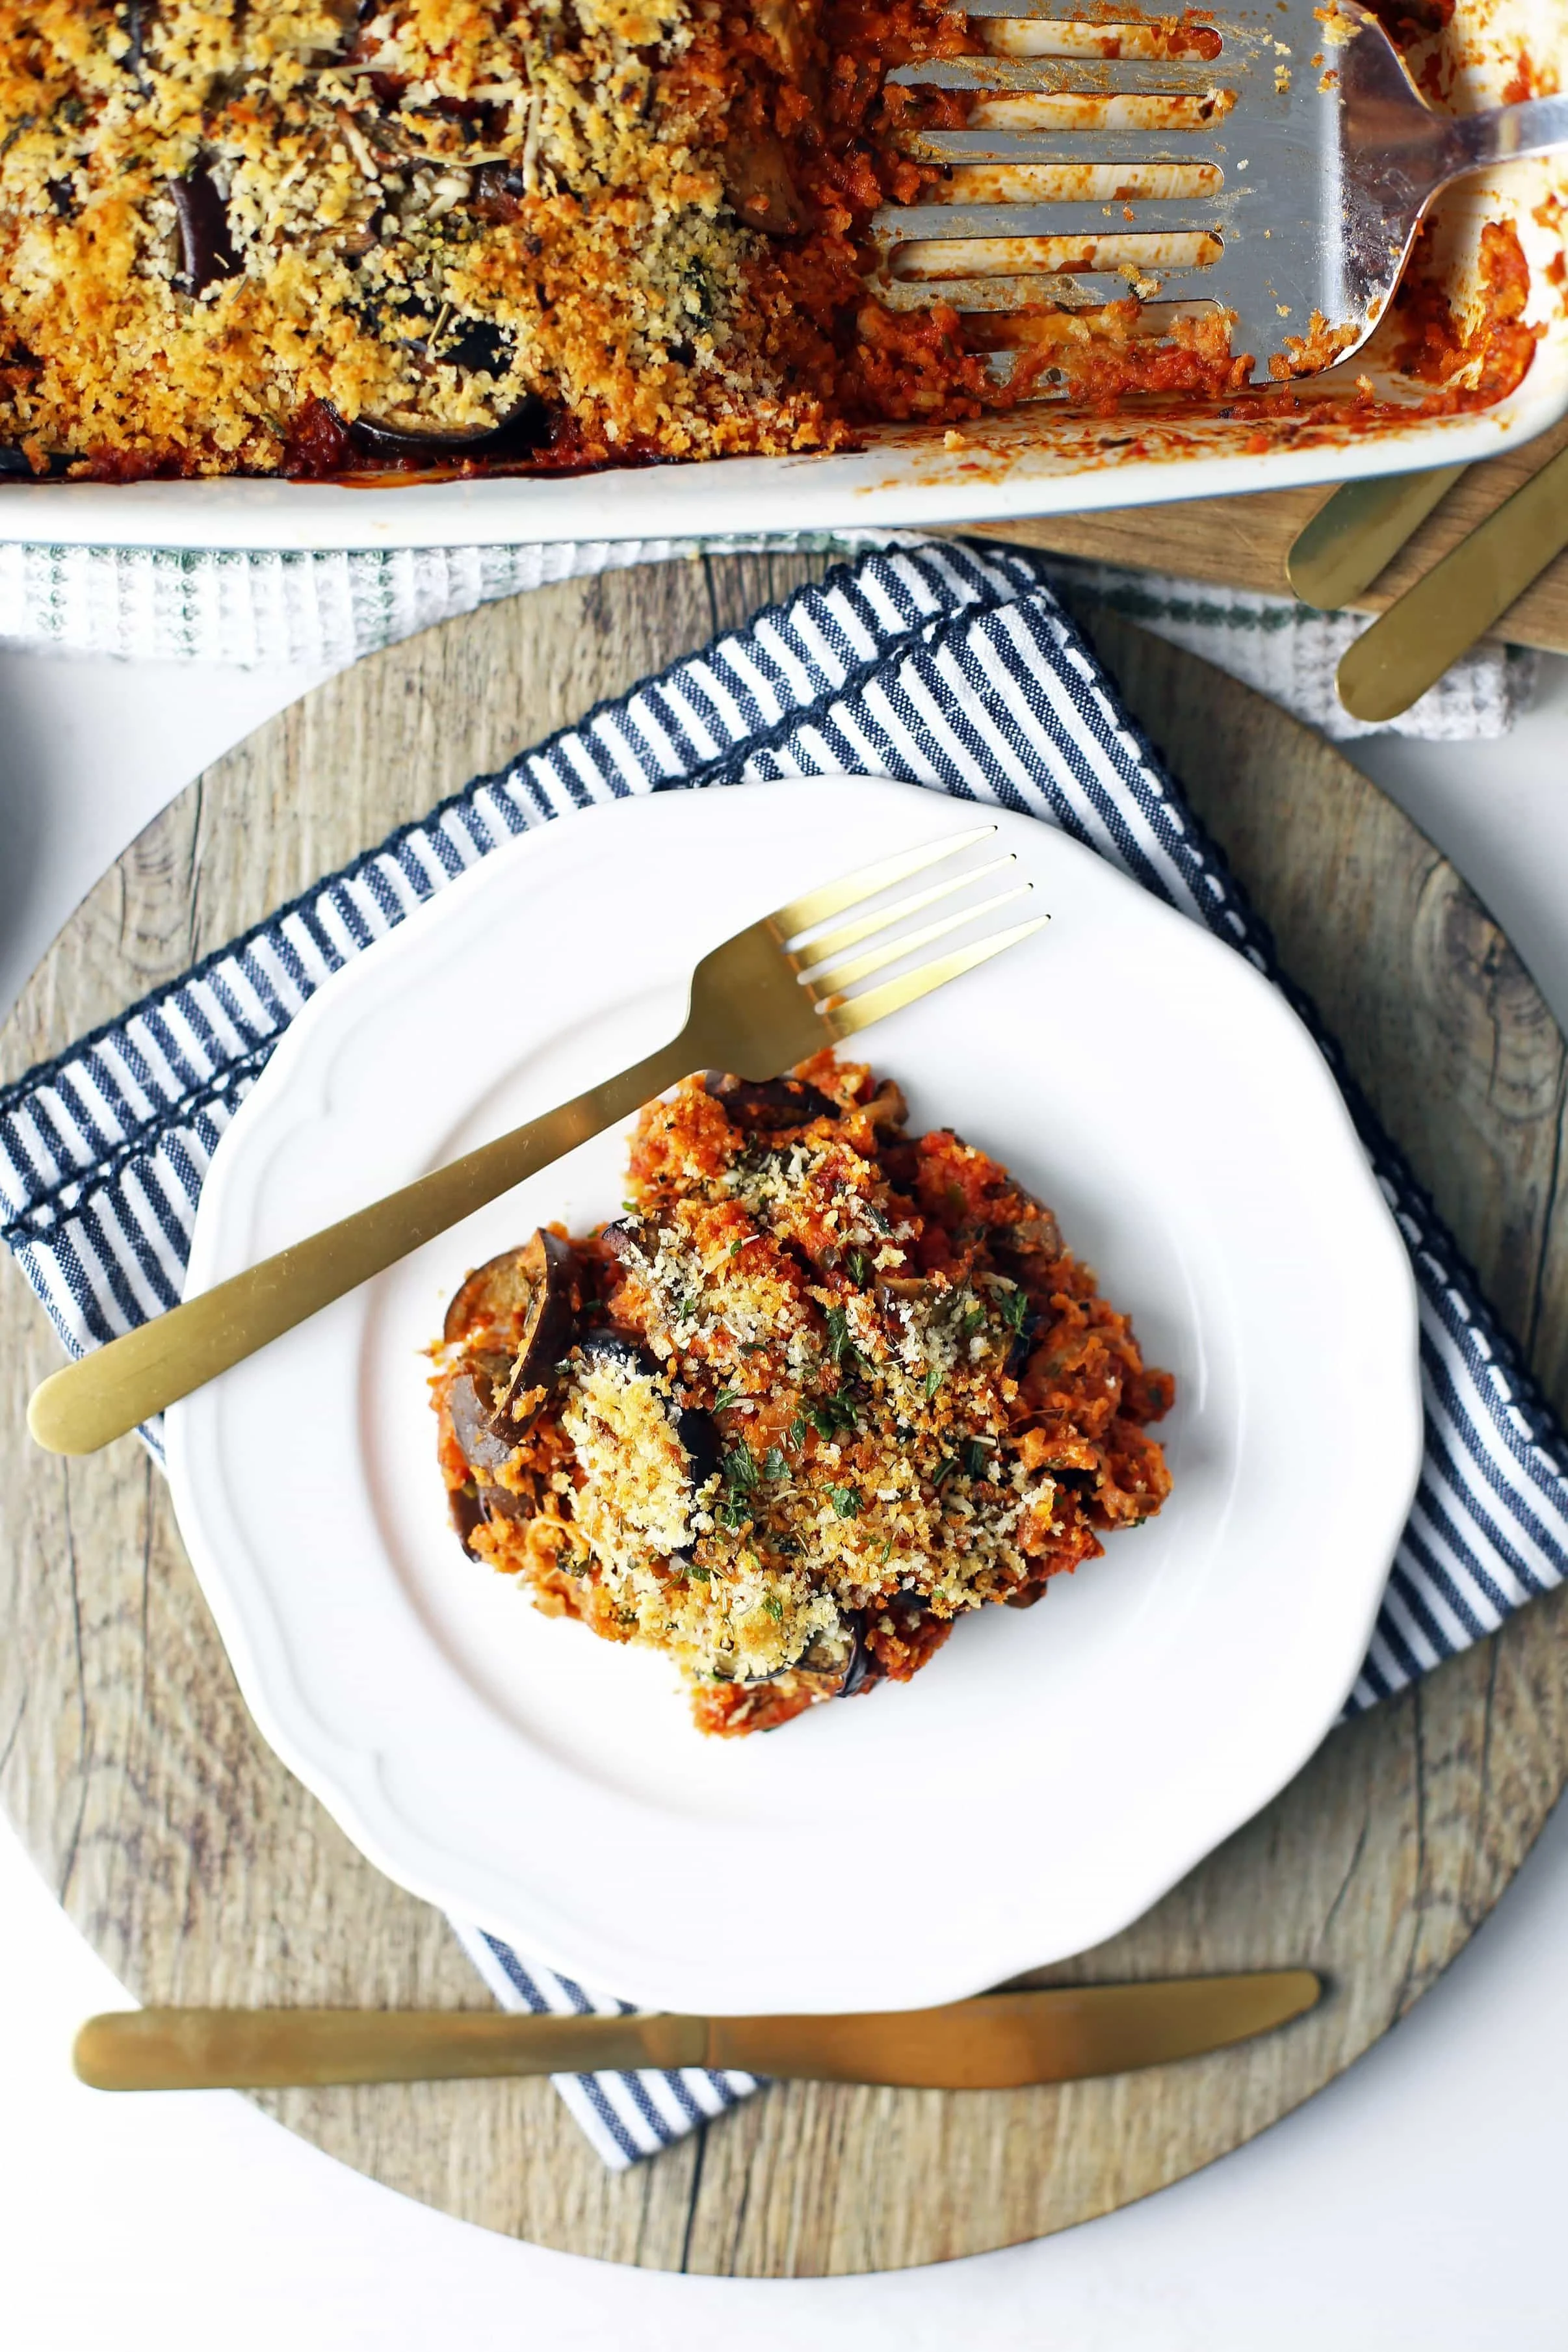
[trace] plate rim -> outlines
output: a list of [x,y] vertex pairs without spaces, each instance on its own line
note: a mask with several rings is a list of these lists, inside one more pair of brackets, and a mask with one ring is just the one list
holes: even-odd
[[[438,1849],[393,1804],[374,1750],[349,1748],[337,1739],[274,1645],[271,1681],[244,1597],[208,1539],[187,1444],[194,1416],[184,1404],[170,1410],[166,1435],[171,1491],[178,1524],[249,1711],[268,1744],[375,1866],[416,1895],[448,1912],[455,1907]],[[1364,1183],[1369,1226],[1382,1232],[1407,1325],[1407,1381],[1400,1385],[1399,1402],[1408,1406],[1405,1477],[1382,1555],[1390,1566],[1419,1477],[1425,1441],[1419,1372],[1417,1293],[1409,1256],[1323,1051],[1282,992],[1236,949],[1061,828],[1047,826],[1055,842],[1071,856],[1088,858],[1116,887],[1133,893],[1143,915],[1181,925],[1184,939],[1228,961],[1220,968],[1262,993],[1310,1053],[1321,1081],[1319,1099]],[[493,880],[556,828],[536,827],[502,844],[321,984],[292,1023],[216,1150],[198,1207],[191,1265],[197,1270],[203,1241],[211,1241],[223,1203],[226,1175],[289,1084],[293,1063],[306,1055],[351,976],[363,987],[370,960],[405,950],[424,928],[438,929],[461,904],[467,885]],[[1144,1875],[1135,1899],[1125,1892],[1105,1900],[1105,1916],[1076,1949],[1086,1949],[1132,1922],[1292,1780],[1334,1724],[1358,1672],[1381,1606],[1388,1571],[1385,1565],[1353,1626],[1345,1609],[1343,1650],[1351,1658],[1335,1695],[1282,1769],[1270,1763],[1268,1785],[1227,1810],[1221,1826],[1200,1825],[1181,1852]],[[612,1983],[639,1972],[616,1959],[584,1963],[478,1900],[458,1905],[466,1919],[591,1982]],[[924,2006],[934,1999],[952,2000],[1043,1963],[1037,1938],[1007,1953],[988,1946],[984,1963],[934,1994],[929,1981],[903,2000],[879,1995],[878,2007]],[[834,776],[750,783],[747,793],[788,794],[798,784],[850,781],[944,805],[948,796],[893,778]],[[671,793],[598,804],[574,813],[591,815],[627,805],[687,807],[710,796]],[[690,2006],[674,1982],[654,1987],[658,2006]],[[801,2008],[845,2006],[842,2001],[804,2000]],[[270,1618],[273,1598],[261,1590],[255,1594]],[[276,1679],[280,1662],[287,1688],[280,1696]],[[435,1855],[429,1864],[415,1855],[416,1845]],[[717,2012],[726,2004],[709,1999],[703,2005]],[[644,1984],[661,1971],[643,1967]]]

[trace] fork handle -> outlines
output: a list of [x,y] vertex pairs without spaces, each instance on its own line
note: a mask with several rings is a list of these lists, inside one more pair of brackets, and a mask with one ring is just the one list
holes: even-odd
[[1445,180],[1489,164],[1542,154],[1568,144],[1568,96],[1551,96],[1521,101],[1508,106],[1453,119],[1446,127]]
[[632,1067],[155,1318],[51,1375],[33,1392],[27,1422],[35,1441],[51,1452],[76,1455],[96,1451],[238,1362],[574,1148],[627,1116],[689,1073],[695,1043],[689,1020],[674,1040]]

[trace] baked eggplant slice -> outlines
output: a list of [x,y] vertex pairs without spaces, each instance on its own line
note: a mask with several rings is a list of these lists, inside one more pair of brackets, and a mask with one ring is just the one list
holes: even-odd
[[791,1076],[752,1081],[721,1072],[707,1072],[702,1079],[705,1091],[721,1106],[733,1124],[742,1129],[773,1133],[800,1127],[820,1118],[838,1118],[840,1108],[811,1083]]
[[426,464],[477,458],[503,459],[535,456],[549,445],[553,416],[543,400],[529,393],[499,425],[469,433],[398,427],[363,416],[351,421],[338,418],[346,430],[351,447],[366,456]]
[[547,1391],[555,1380],[557,1367],[574,1342],[575,1314],[574,1297],[577,1261],[569,1242],[541,1227],[518,1254],[520,1278],[528,1285],[528,1301],[510,1375],[491,1420],[496,1433],[515,1447],[529,1428],[542,1397],[531,1409],[525,1402],[533,1391]]

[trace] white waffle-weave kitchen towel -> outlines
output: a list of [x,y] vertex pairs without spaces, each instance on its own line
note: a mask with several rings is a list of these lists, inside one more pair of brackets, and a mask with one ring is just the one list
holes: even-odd
[[[0,643],[63,652],[256,666],[300,661],[344,664],[432,625],[538,585],[647,562],[769,546],[778,552],[918,542],[912,534],[879,532],[847,535],[797,534],[768,540],[613,541],[357,552],[295,553],[0,545]],[[1368,624],[1364,614],[1321,614],[1291,600],[1052,556],[1045,567],[1070,599],[1106,604],[1213,662],[1331,736],[1344,738],[1379,731],[1349,717],[1335,694],[1334,675],[1344,648]],[[1533,654],[1483,642],[1457,662],[1442,680],[1393,723],[1394,731],[1437,740],[1500,736],[1529,703],[1536,676]]]
[[[595,803],[662,789],[729,786],[799,773],[876,772],[1058,824],[1249,959],[1289,993],[1270,941],[1172,779],[1119,707],[1115,689],[1052,592],[1038,562],[1022,551],[926,543],[866,555],[467,788],[140,1004],[0,1093],[0,1222],[11,1247],[73,1354],[100,1343],[179,1299],[203,1176],[224,1130],[295,1013],[322,982],[464,868],[517,833]],[[1421,1482],[1352,1706],[1371,1705],[1498,1627],[1510,1612],[1568,1574],[1568,1440],[1530,1381],[1435,1210],[1348,1077],[1333,1043],[1295,995],[1339,1078],[1374,1171],[1409,1248],[1419,1297],[1426,1443]],[[751,2087],[746,2077],[688,2074],[574,2077],[561,2088],[608,2163],[653,2153]],[[620,2006],[469,1933],[464,1937],[498,1996],[520,2008],[587,2011]]]

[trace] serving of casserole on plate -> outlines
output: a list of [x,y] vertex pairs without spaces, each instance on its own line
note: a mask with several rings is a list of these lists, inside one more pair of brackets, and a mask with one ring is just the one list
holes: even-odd
[[[1562,166],[1516,163],[1444,198],[1409,286],[1352,367],[1261,389],[1212,305],[1139,306],[1140,264],[1121,264],[1132,292],[1086,306],[1041,298],[1003,352],[995,314],[905,302],[873,264],[877,218],[943,192],[938,142],[973,113],[1011,121],[1009,98],[902,78],[938,68],[1065,78],[1053,118],[1125,150],[1161,141],[1160,107],[1186,108],[1173,151],[1200,134],[1208,170],[1266,215],[1269,196],[1227,132],[1223,47],[1201,9],[1173,16],[1055,0],[967,15],[927,0],[615,0],[258,1],[237,12],[209,0],[7,0],[0,8],[0,532],[136,544],[360,545],[933,522],[1297,482],[1479,455],[1549,425],[1568,403],[1568,334],[1560,281]],[[1524,0],[1479,0],[1453,10],[1385,11],[1426,94],[1460,112],[1554,86],[1564,40],[1559,14]],[[1213,75],[1207,97],[1096,97],[1121,71]],[[1171,167],[1120,162],[1114,194]]]
[[[1053,919],[1036,938],[879,1026],[875,1061],[909,1105],[872,1158],[931,1209],[917,1273],[874,1268],[860,1239],[784,1254],[798,1280],[799,1380],[711,1386],[689,1280],[651,1298],[698,1243],[722,1297],[752,1235],[823,1204],[809,1182],[779,1192],[758,1105],[689,1088],[668,1142],[700,1125],[741,1191],[657,1185],[663,1122],[651,1111],[628,1193],[626,1131],[589,1143],[176,1407],[167,1415],[168,1467],[181,1531],[259,1728],[373,1861],[407,1886],[580,1979],[649,2006],[751,2012],[936,2003],[1094,1944],[1129,1921],[1292,1778],[1334,1720],[1363,1657],[1420,1461],[1421,1424],[1410,1266],[1323,1058],[1282,998],[1242,958],[1049,826],[998,810],[998,835]],[[946,803],[904,785],[838,777],[613,803],[501,846],[325,983],[293,1024],[218,1147],[200,1200],[188,1280],[192,1292],[644,1055],[673,1026],[687,973],[717,936],[832,867],[952,832]],[[608,1551],[668,1506],[659,1538],[760,1604],[710,1648],[742,1705],[805,1698],[775,1737],[699,1738],[682,1702],[677,1643],[601,1639],[528,1604],[542,1578],[497,1573],[479,1532],[506,1508],[437,1472],[430,1378],[499,1371],[479,1347],[499,1262],[550,1227],[585,1246],[537,1364],[520,1348],[503,1397],[544,1412],[602,1475],[585,1515]],[[908,1374],[907,1511],[951,1508],[951,1635],[898,1691],[839,1699],[858,1650],[885,1668],[937,1613],[913,1591],[868,1619],[883,1547],[901,1542],[899,1482],[879,1432]],[[841,1113],[776,1131],[806,1165],[869,1143],[900,1101],[845,1066],[810,1080]],[[785,1625],[811,1582],[812,1542],[866,1569],[827,1623]],[[542,1456],[480,1469],[561,1525]],[[679,1596],[655,1602],[651,1541],[627,1567],[626,1607],[658,1631]],[[693,1520],[687,1405],[711,1412],[718,1454]],[[668,1480],[618,1484],[618,1441],[634,1422]],[[946,1479],[927,1460],[957,1402],[964,1429]],[[1044,1583],[1034,1607],[963,1607],[973,1597]],[[429,1353],[452,1303],[455,1358]],[[608,1578],[571,1588],[591,1619]],[[679,876],[650,917],[647,875]],[[1008,1371],[1016,1292],[1026,1366]],[[982,1250],[987,1202],[1009,1213]]]
[[1067,1248],[1054,1215],[983,1150],[944,1129],[911,1138],[900,1088],[826,1051],[782,1080],[702,1072],[644,1109],[631,1141],[628,1213],[576,1240],[548,1228],[469,1274],[447,1307],[435,1389],[443,1472],[465,1550],[520,1581],[546,1613],[578,1618],[604,1638],[661,1649],[681,1666],[698,1728],[729,1737],[777,1728],[811,1706],[913,1678],[967,1613],[989,1602],[1031,1608],[1056,1578],[1102,1554],[1101,1535],[1152,1519],[1171,1488],[1162,1448],[1146,1428],[1170,1411],[1174,1383],[1143,1361],[1131,1329]]

